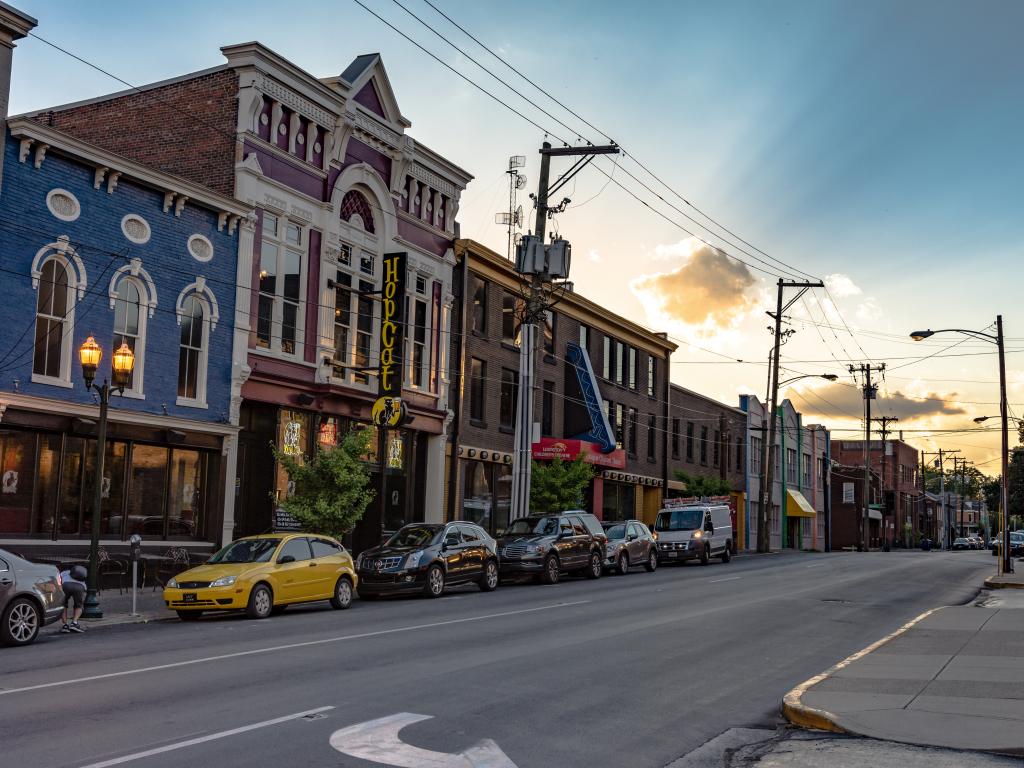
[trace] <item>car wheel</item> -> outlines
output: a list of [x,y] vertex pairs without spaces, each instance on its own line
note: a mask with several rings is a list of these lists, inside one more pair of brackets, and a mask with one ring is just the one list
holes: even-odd
[[628,555],[624,552],[619,555],[617,565],[617,569],[621,576],[628,574],[630,565]]
[[484,572],[478,584],[481,590],[487,592],[494,591],[497,587],[499,583],[499,569],[497,563],[493,560],[489,560],[485,563]]
[[204,611],[178,610],[177,614],[180,620],[184,622],[198,620],[202,615]]
[[731,559],[731,545],[727,543],[726,547],[721,555],[721,563],[729,563]]
[[651,552],[649,554],[645,567],[648,572],[653,572],[657,569],[658,565],[658,560],[656,551],[652,548]]
[[541,577],[544,584],[557,584],[560,578],[560,565],[558,559],[555,555],[551,554],[545,560],[543,570]]
[[251,619],[264,619],[270,616],[273,609],[273,597],[270,588],[264,584],[258,584],[251,590],[246,610],[246,615]]
[[424,594],[428,597],[435,598],[440,597],[444,591],[445,585],[445,579],[444,572],[439,565],[435,564],[428,569],[426,577],[426,583],[424,587]]
[[10,602],[3,614],[2,621],[0,625],[0,642],[8,646],[20,646],[32,643],[38,635],[42,622],[39,609],[32,600],[25,598],[18,598]]
[[585,575],[591,579],[597,579],[603,574],[603,564],[601,555],[596,552],[592,552],[590,556],[589,565]]
[[334,596],[330,601],[332,608],[339,610],[343,610],[350,607],[353,599],[353,587],[350,579],[346,576],[340,576],[335,587]]
[[706,565],[709,563],[710,555],[709,548],[706,544],[701,550],[699,558],[700,565]]

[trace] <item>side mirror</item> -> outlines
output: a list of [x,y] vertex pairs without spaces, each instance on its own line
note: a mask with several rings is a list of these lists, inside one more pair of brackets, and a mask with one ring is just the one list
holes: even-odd
[[634,533],[632,533],[628,535],[627,540],[630,541],[634,541],[639,537]]
[[295,562],[294,556],[290,555],[282,555],[278,560],[278,564],[284,564],[288,563]]

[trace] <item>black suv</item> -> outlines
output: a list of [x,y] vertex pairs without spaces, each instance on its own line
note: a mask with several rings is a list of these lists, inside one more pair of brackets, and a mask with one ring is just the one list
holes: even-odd
[[595,580],[602,575],[607,537],[600,523],[594,515],[577,510],[553,515],[533,515],[513,521],[498,540],[501,576],[537,575],[544,583],[552,584],[558,582],[562,573],[578,571]]
[[449,585],[475,583],[484,591],[493,591],[498,585],[497,543],[480,526],[465,522],[443,524],[414,523],[404,526],[381,545],[362,552],[356,562],[359,579],[358,593],[362,599],[372,599],[385,594],[420,592],[429,597],[439,597]]

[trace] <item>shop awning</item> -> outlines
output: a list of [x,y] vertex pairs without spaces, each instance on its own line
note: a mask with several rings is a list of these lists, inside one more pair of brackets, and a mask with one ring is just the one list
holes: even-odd
[[786,515],[789,517],[795,517],[816,518],[816,511],[806,498],[799,491],[787,489],[787,494]]
[[869,508],[868,513],[869,518],[875,520],[882,521],[882,514],[880,510],[874,509]]

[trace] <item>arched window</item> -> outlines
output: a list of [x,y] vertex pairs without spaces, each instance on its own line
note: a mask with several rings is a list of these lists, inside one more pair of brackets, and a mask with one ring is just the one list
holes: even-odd
[[71,353],[71,315],[75,299],[74,290],[70,284],[67,265],[62,259],[55,257],[47,260],[39,272],[33,367],[33,376],[50,383],[70,383]]
[[[357,190],[351,190],[343,197],[340,208],[340,216],[341,220],[360,227],[370,234],[375,234],[375,225],[371,207],[369,202],[365,196]],[[358,217],[357,221],[352,218]]]
[[125,277],[117,285],[114,303],[114,322],[112,351],[118,349],[124,342],[135,354],[135,366],[129,377],[126,391],[142,396],[143,387],[143,374],[145,350],[145,335],[146,313],[141,310],[143,303],[142,298],[144,289],[135,278]]
[[195,293],[183,300],[179,316],[181,330],[180,335],[178,380],[177,394],[180,404],[197,405],[206,405],[206,379],[208,332],[207,314],[204,303]]

